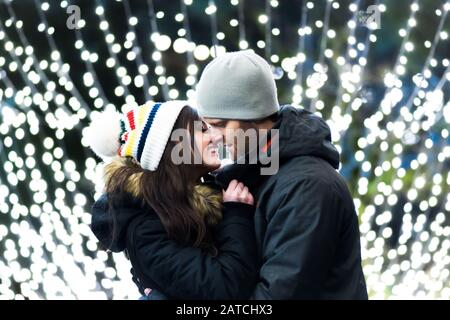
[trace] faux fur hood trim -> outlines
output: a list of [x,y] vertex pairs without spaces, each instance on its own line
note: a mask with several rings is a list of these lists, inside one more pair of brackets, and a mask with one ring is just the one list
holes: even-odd
[[[207,185],[200,184],[195,186],[189,200],[191,205],[205,220],[208,225],[216,225],[222,218],[222,193],[219,191]],[[135,159],[116,156],[104,166],[104,181],[106,185],[110,179],[111,179],[118,170],[130,165],[140,167],[138,163],[134,160]],[[129,177],[126,187],[125,186],[126,191],[136,198],[143,198],[139,186],[139,182],[143,172],[138,172]]]

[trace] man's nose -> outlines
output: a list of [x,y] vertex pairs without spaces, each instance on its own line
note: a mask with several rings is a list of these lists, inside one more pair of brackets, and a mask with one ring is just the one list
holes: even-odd
[[212,127],[211,129],[210,127],[211,141],[216,144],[223,142],[223,136],[222,131],[216,128]]

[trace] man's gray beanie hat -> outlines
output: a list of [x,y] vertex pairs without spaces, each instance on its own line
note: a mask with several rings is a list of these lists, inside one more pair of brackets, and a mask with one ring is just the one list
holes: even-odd
[[197,86],[197,106],[199,114],[204,117],[225,119],[246,120],[257,120],[270,116],[279,110],[279,105],[277,97],[277,91],[275,82],[270,65],[261,57],[249,50],[244,51],[230,52],[218,57],[213,60],[205,67]]

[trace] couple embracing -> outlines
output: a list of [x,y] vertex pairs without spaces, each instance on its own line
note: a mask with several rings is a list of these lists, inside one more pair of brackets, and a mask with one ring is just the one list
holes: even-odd
[[[148,103],[124,113],[102,113],[90,126],[90,145],[95,153],[105,159],[104,175],[105,191],[92,207],[92,230],[104,248],[116,252],[125,252],[131,263],[133,278],[144,300],[167,299],[367,299],[367,291],[361,265],[360,240],[358,221],[352,198],[344,180],[336,170],[339,166],[339,154],[332,144],[330,130],[323,120],[307,111],[288,106],[279,107],[275,82],[269,64],[261,57],[250,51],[230,52],[216,58],[207,65],[197,86],[197,99],[195,107],[184,101],[169,101],[162,103]],[[233,162],[222,167],[219,155],[221,145],[227,146]],[[254,133],[257,143],[252,143],[249,133]]]

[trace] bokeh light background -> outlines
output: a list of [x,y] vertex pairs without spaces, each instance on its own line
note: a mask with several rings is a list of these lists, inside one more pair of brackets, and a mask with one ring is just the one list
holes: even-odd
[[[449,184],[450,129],[449,2],[444,0],[349,1],[253,0],[139,0],[42,1],[38,0],[0,0],[0,299],[136,299],[139,295],[131,280],[129,263],[123,255],[102,252],[90,229],[90,206],[101,193],[101,166],[83,138],[83,130],[95,113],[107,108],[126,108],[149,100],[194,99],[196,83],[206,62],[226,51],[251,48],[271,62],[279,90],[279,101],[311,110],[326,119],[332,129],[333,139],[342,154],[341,172],[350,186],[359,215],[363,262],[370,298],[450,299],[450,207]],[[80,9],[81,21],[74,18],[71,4]]]

